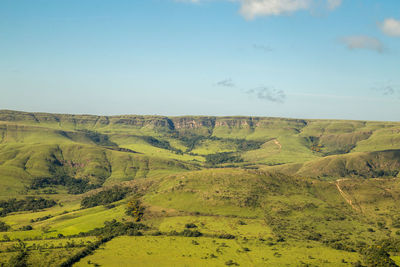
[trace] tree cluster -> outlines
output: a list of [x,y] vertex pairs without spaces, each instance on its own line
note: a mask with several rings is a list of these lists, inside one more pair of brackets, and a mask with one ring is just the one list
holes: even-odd
[[52,215],[48,215],[34,219],[31,219],[30,222],[37,222],[47,220],[53,217]]
[[232,154],[234,153],[226,152],[221,152],[223,153],[210,154],[205,156],[206,160],[206,163],[212,165],[227,163],[234,163],[243,162],[243,158],[242,160],[239,156]]
[[68,193],[73,194],[81,194],[93,189],[101,187],[101,184],[90,184],[87,179],[83,179],[73,178],[68,176],[64,174],[57,174],[52,177],[40,177],[34,178],[29,186],[29,189],[36,189],[59,185],[67,187]]
[[144,216],[144,212],[145,208],[142,205],[139,199],[136,198],[128,202],[126,209],[126,214],[134,218],[135,221],[137,222],[141,221],[142,217]]
[[41,198],[42,197],[27,197],[24,199],[18,200],[14,198],[7,200],[0,201],[0,208],[3,208],[0,212],[0,216],[5,216],[9,213],[19,211],[36,211],[47,208],[51,207],[57,204],[54,200]]
[[113,188],[101,191],[97,193],[90,196],[85,197],[81,202],[81,207],[86,208],[94,207],[97,206],[102,205],[106,205],[120,200],[124,198],[131,190],[130,188],[124,187],[114,186]]
[[166,233],[170,236],[175,236],[192,237],[199,237],[203,235],[200,231],[196,230],[184,229],[183,231],[179,232],[178,232],[174,230],[168,233]]
[[96,228],[88,232],[83,234],[83,236],[114,236],[129,235],[131,236],[142,235],[140,231],[141,230],[149,230],[148,226],[145,225],[141,223],[127,222],[123,223],[119,222],[114,219],[115,220],[104,222],[104,226],[101,228]]

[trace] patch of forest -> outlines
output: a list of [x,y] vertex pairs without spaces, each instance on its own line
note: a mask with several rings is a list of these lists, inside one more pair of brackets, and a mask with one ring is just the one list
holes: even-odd
[[54,200],[42,198],[43,197],[25,197],[27,198],[18,200],[14,198],[8,200],[4,200],[0,201],[0,206],[1,210],[0,212],[0,216],[6,216],[8,213],[20,211],[34,211],[34,212],[42,209],[49,208],[57,204]]

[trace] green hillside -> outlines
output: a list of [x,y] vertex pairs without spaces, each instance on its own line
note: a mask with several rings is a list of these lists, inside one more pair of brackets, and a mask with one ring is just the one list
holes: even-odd
[[226,265],[259,266],[394,266],[400,262],[400,189],[398,181],[400,177],[400,122],[316,120],[252,117],[203,117],[195,116],[177,117],[128,115],[120,116],[101,116],[36,113],[2,110],[0,116],[0,230],[0,266],[72,266],[129,266],[133,261],[142,266],[166,265],[171,266],[221,266]]

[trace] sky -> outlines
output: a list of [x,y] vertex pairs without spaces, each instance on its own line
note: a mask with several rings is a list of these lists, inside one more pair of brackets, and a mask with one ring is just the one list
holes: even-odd
[[36,112],[111,115],[126,114],[175,115],[253,116],[304,118],[400,121],[400,0],[179,0],[0,0],[0,108]]

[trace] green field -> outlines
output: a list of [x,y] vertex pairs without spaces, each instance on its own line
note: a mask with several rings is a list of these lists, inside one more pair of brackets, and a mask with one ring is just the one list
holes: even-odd
[[3,110],[0,114],[0,226],[0,266],[16,265],[16,261],[29,266],[133,266],[237,266],[394,266],[399,263],[400,247],[400,123],[394,122],[320,120],[251,117],[212,117],[110,116],[74,115],[20,112]]
[[160,237],[120,237],[104,245],[103,249],[77,263],[76,266],[90,266],[89,262],[99,264],[103,266],[217,266],[229,265],[230,261],[232,265],[249,266],[285,266],[288,264],[305,264],[332,266],[347,266],[344,262],[356,262],[359,258],[357,254],[348,252],[342,253],[335,250],[320,246],[312,242],[287,244],[268,245],[267,242],[255,241],[231,240],[221,240],[209,238]]

